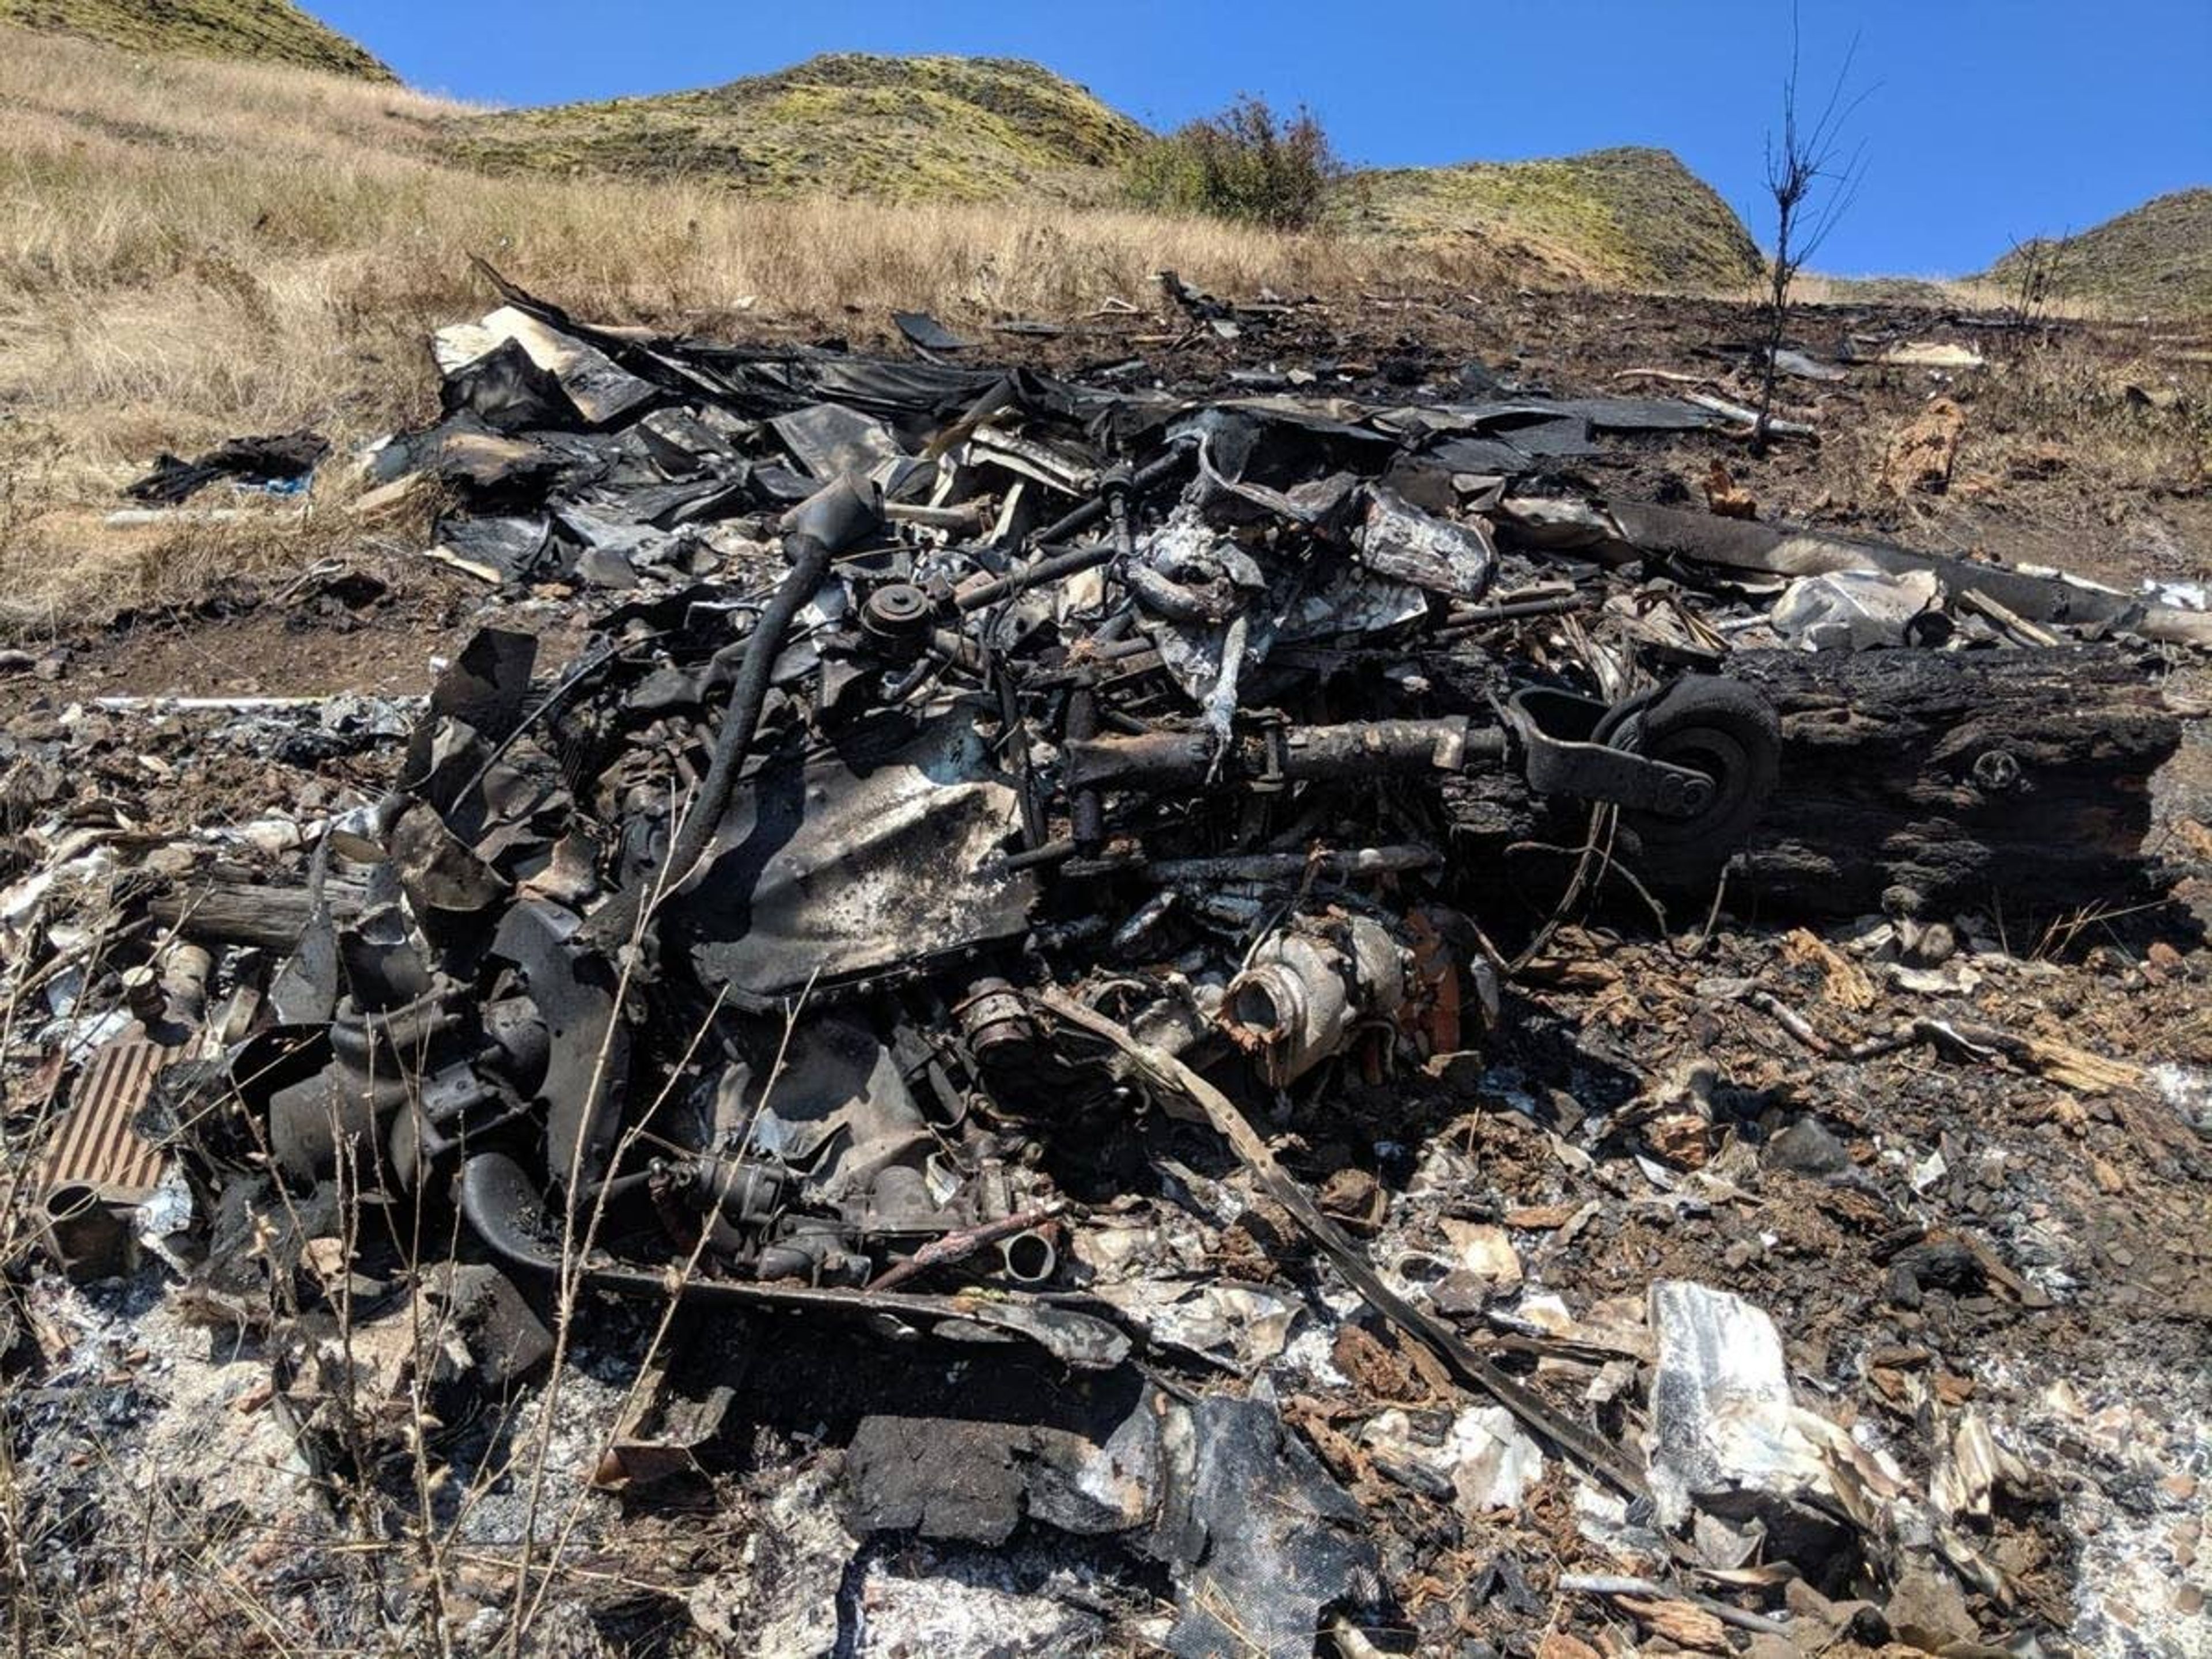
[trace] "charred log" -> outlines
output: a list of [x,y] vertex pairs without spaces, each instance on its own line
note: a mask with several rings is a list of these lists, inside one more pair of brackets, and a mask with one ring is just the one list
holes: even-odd
[[[280,887],[232,879],[213,879],[155,896],[147,907],[154,921],[186,938],[210,944],[238,944],[286,951],[297,945],[314,914],[315,900],[307,887]],[[325,885],[325,896],[335,921],[349,921],[360,908],[362,890],[356,885],[332,881]]]
[[2002,905],[2009,914],[2049,914],[2117,897],[2140,884],[2142,848],[2151,823],[2150,779],[2179,744],[2181,728],[2136,651],[2111,644],[2003,652],[1744,653],[1731,659],[1731,673],[1762,690],[1779,711],[1784,743],[1781,787],[1738,866],[1747,892],[1765,905],[1808,915],[1859,915],[1878,908],[1884,890],[1902,884],[1934,903]]

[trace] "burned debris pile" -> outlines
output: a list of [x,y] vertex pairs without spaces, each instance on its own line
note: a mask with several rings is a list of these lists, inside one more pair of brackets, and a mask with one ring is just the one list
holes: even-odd
[[[997,1547],[1024,1527],[1113,1540],[1174,1602],[1150,1635],[1176,1654],[1301,1654],[1406,1625],[1403,1541],[1362,1501],[1376,1470],[1470,1516],[1513,1509],[1548,1455],[1583,1476],[1583,1527],[1623,1570],[1586,1586],[1691,1647],[1781,1632],[1792,1577],[1843,1606],[1932,1571],[2011,1603],[2006,1578],[1894,1463],[1800,1402],[1770,1318],[1737,1295],[1662,1280],[1633,1336],[1457,1317],[1520,1282],[1499,1227],[1431,1194],[1461,1260],[1439,1277],[1370,1256],[1389,1199],[1370,1182],[1308,1186],[1275,1137],[1394,1084],[1431,1091],[1507,1032],[1515,974],[1559,957],[1560,923],[1594,901],[1700,918],[1725,890],[1806,915],[1974,900],[2008,864],[2057,893],[2135,878],[2151,775],[2179,740],[2145,668],[2197,621],[2087,586],[1591,497],[1572,467],[1641,434],[1728,430],[1732,413],[1672,399],[1198,398],[942,362],[706,345],[592,327],[512,289],[497,313],[438,337],[445,416],[374,457],[383,492],[438,491],[437,558],[501,587],[574,593],[591,630],[570,660],[544,661],[529,634],[488,628],[443,671],[380,798],[222,870],[177,849],[122,891],[126,1016],[58,1094],[64,1128],[36,1179],[51,1249],[81,1276],[115,1270],[169,1159],[191,1200],[171,1250],[194,1298],[264,1333],[280,1391],[321,1466],[374,1484],[356,1373],[325,1339],[357,1286],[451,1331],[437,1385],[499,1400],[556,1371],[592,1308],[675,1306],[688,1340],[775,1345],[786,1370],[884,1344],[915,1367],[994,1368],[996,1417],[939,1392],[857,1407],[846,1451],[851,1528]],[[1458,1403],[1337,1428],[1284,1359],[1301,1320]],[[625,1490],[685,1470],[747,1407],[727,1383],[611,1453],[600,1478]],[[9,904],[21,963],[62,956],[53,869]],[[1526,1361],[1552,1352],[1593,1360],[1587,1404],[1547,1389]],[[134,1148],[127,1170],[79,1166],[94,1144]],[[1492,1593],[1528,1596],[1509,1555]],[[1223,1267],[1232,1219],[1252,1255]]]

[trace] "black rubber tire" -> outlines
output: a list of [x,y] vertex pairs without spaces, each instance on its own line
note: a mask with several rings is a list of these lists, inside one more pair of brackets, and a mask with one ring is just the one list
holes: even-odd
[[1742,683],[1711,676],[1691,674],[1609,720],[1602,738],[1614,746],[1706,773],[1717,784],[1712,801],[1692,818],[1671,818],[1651,812],[1623,811],[1620,823],[1634,841],[1630,860],[1640,875],[1659,885],[1677,888],[1698,886],[1712,880],[1747,839],[1779,781],[1781,740],[1778,717],[1763,696]]

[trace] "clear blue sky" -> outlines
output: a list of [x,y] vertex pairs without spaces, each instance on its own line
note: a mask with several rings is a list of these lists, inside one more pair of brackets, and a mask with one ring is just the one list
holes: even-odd
[[[309,9],[373,49],[412,84],[477,100],[526,105],[711,85],[835,50],[991,53],[1037,60],[1156,126],[1212,110],[1240,90],[1316,110],[1349,161],[1382,166],[1540,156],[1624,143],[1668,147],[1719,189],[1764,241],[1760,150],[1788,54],[1790,8],[1782,0],[1279,0],[1270,5],[1215,0],[306,0]],[[1955,274],[1984,267],[2015,238],[2081,228],[2162,191],[2212,182],[2212,0],[1802,0],[1804,80],[1822,90],[1856,33],[1858,84],[1872,88],[1854,124],[1867,146],[1864,188],[1815,263],[1833,273]]]

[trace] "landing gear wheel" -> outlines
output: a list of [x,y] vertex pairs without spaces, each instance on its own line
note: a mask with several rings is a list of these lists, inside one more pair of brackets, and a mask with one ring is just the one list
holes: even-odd
[[1692,817],[1676,818],[1647,811],[1623,811],[1620,823],[1634,836],[1634,864],[1638,872],[1656,884],[1682,889],[1713,879],[1744,842],[1778,783],[1781,742],[1778,718],[1771,705],[1751,688],[1725,678],[1692,675],[1611,711],[1595,737],[1612,746],[1705,773],[1715,781],[1711,800]]

